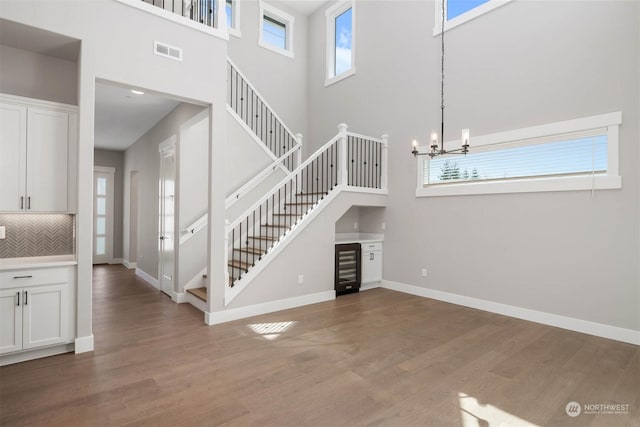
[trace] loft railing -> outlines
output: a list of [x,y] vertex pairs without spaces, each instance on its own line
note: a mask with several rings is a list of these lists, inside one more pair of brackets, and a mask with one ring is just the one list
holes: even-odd
[[348,132],[346,124],[341,124],[339,133],[314,154],[305,161],[234,221],[227,225],[226,261],[228,266],[228,286],[233,287],[266,254],[273,250],[281,239],[332,191],[339,187],[359,189],[366,191],[386,191],[387,183],[387,136],[378,139]]
[[[229,58],[227,64],[227,80],[228,84],[227,97],[228,105],[274,155],[278,159],[289,152],[298,144],[302,143],[301,139],[302,135],[294,135],[253,86],[249,83],[247,78],[241,73]],[[299,163],[299,154],[292,152],[283,159],[282,164],[290,171],[296,168]]]
[[193,20],[207,26],[214,28],[216,27],[216,0],[141,0],[144,2]]

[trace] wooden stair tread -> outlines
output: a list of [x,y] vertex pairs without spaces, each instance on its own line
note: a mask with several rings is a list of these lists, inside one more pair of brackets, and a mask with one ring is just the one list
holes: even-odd
[[205,287],[199,287],[201,288],[197,288],[187,289],[187,292],[206,302],[207,300],[207,288]]
[[288,213],[274,213],[273,216],[283,216],[296,217],[301,216],[300,214]]
[[321,195],[325,195],[329,193],[326,192],[310,192],[306,193],[295,193],[296,197],[301,196]]
[[248,270],[251,266],[252,265],[243,261],[237,260],[232,260],[228,262],[228,266],[231,267],[238,268],[246,270]]
[[289,203],[285,203],[285,205],[289,206],[302,205],[313,205],[317,203],[318,202],[293,202]]
[[276,241],[280,238],[279,237],[271,236],[266,236],[262,235],[260,236],[249,236],[249,238],[257,240]]
[[239,252],[252,254],[257,255],[261,255],[265,253],[262,249],[249,247],[250,248],[234,248],[235,251]]
[[262,224],[261,227],[279,228],[290,228],[290,225],[286,225],[268,224]]

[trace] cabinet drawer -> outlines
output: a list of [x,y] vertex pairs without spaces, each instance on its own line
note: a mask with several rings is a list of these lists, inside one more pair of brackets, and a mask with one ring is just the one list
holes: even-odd
[[372,242],[370,243],[363,243],[361,244],[362,250],[363,253],[367,252],[376,251],[382,251],[382,242]]
[[70,278],[69,272],[71,268],[67,267],[63,267],[59,268],[30,269],[18,270],[0,271],[0,289],[23,287],[46,284],[64,283],[69,282]]

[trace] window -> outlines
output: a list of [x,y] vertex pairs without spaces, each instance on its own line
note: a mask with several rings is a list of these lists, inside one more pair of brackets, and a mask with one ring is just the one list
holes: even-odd
[[445,7],[445,31],[455,27],[484,14],[494,9],[512,1],[513,0],[441,0],[435,2],[435,24],[433,32],[434,36],[440,34],[442,25],[442,7]]
[[[419,158],[420,177],[417,196],[429,196],[546,191],[580,190],[621,188],[621,179],[618,175],[618,127],[621,122],[621,112],[556,123],[474,138],[471,143],[471,152],[465,156],[457,155],[428,158]],[[451,145],[458,145],[458,140]]]
[[229,34],[240,37],[240,11],[239,13],[240,5],[240,0],[225,0],[225,11],[226,15],[227,27]]
[[294,57],[293,42],[294,17],[261,1],[260,6],[261,11],[260,14],[259,45],[265,48],[292,58]]
[[355,54],[355,4],[351,1],[343,2],[337,3],[326,11],[326,33],[327,37],[326,41],[327,57],[326,61],[327,71],[327,77],[325,83],[325,87],[345,78],[355,74],[355,66],[354,62]]

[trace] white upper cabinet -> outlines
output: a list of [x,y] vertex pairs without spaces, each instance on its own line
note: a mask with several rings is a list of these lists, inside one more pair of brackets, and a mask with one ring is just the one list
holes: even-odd
[[75,164],[77,129],[77,114],[75,107],[24,98],[2,95],[0,99],[0,177],[0,212],[73,212],[75,208]]
[[19,105],[0,103],[0,211],[17,211],[24,208],[26,189],[26,132],[27,108]]

